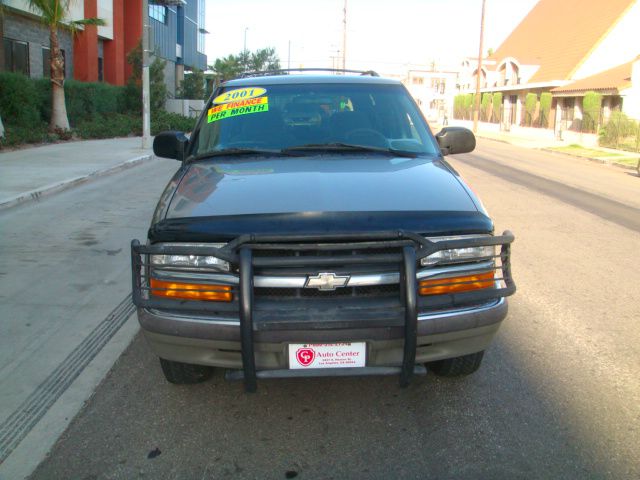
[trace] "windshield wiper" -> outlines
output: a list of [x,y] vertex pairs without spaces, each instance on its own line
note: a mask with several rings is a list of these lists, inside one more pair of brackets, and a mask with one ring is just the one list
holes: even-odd
[[193,156],[188,159],[190,161],[194,161],[212,158],[212,157],[227,156],[254,155],[277,156],[300,156],[292,152],[287,152],[282,150],[274,149],[241,148],[228,148],[220,150],[213,151],[200,154]]
[[282,150],[282,152],[289,152],[315,150],[320,151],[343,152],[368,152],[385,153],[396,156],[414,158],[420,155],[420,152],[412,152],[403,150],[399,150],[383,147],[378,147],[344,143],[327,143],[325,144],[307,144],[288,147]]

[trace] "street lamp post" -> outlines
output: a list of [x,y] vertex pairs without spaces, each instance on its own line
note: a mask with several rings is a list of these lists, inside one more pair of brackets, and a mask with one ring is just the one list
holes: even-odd
[[149,66],[149,15],[148,0],[142,0],[142,7],[143,34],[142,49],[142,100],[143,106],[142,111],[143,123],[142,148],[147,149],[151,147],[150,122],[150,89]]
[[346,62],[347,40],[347,0],[344,0],[343,19],[343,40],[342,51],[343,55],[342,60],[342,69],[345,70],[346,68]]
[[244,32],[244,37],[243,52],[246,52],[247,50],[247,35],[248,27],[245,27]]
[[476,78],[476,88],[473,118],[473,132],[477,133],[478,120],[480,107],[480,95],[481,83],[482,67],[483,45],[484,22],[485,16],[485,6],[486,0],[482,0],[482,4],[481,23],[480,32],[479,51]]

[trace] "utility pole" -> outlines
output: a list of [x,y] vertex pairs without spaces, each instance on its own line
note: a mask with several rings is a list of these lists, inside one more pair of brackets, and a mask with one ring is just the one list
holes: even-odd
[[481,20],[480,33],[479,50],[477,68],[476,89],[473,118],[473,132],[477,133],[478,120],[480,107],[480,95],[482,71],[483,44],[483,40],[485,17],[485,6],[486,0],[482,0],[482,7]]
[[142,0],[142,7],[143,35],[142,48],[142,99],[143,105],[142,112],[143,122],[142,149],[149,149],[151,146],[150,123],[150,89],[149,66],[149,15],[148,0]]
[[342,49],[343,53],[342,62],[342,70],[346,69],[346,56],[347,34],[347,0],[344,0],[343,21],[343,44]]
[[245,27],[244,33],[244,37],[243,52],[246,52],[247,50],[247,35],[248,27]]
[[288,43],[288,54],[287,65],[287,69],[290,69],[291,50],[291,40],[289,40]]

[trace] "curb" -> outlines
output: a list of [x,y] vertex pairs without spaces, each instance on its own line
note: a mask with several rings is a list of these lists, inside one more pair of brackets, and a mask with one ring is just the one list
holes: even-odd
[[[623,170],[638,171],[638,167],[620,164],[602,159],[571,154],[572,153],[562,152],[553,150],[549,147],[522,147],[525,148],[529,148],[541,151],[555,155],[565,156],[598,163],[605,165],[623,169]],[[519,146],[517,143],[512,142],[507,139],[503,139],[483,136],[479,134],[476,136],[483,139],[512,145]]]
[[72,178],[56,183],[52,184],[5,199],[0,200],[0,211],[14,207],[32,201],[37,201],[47,196],[67,190],[87,182],[127,169],[135,167],[152,159],[153,155],[149,154],[130,159],[116,165],[81,176]]
[[637,171],[637,167],[628,165],[619,164],[612,161],[608,161],[604,159],[591,157],[587,157],[573,154],[569,153],[552,150],[548,148],[541,148],[540,150],[544,151],[551,154],[556,155],[566,156],[593,162],[626,170]]

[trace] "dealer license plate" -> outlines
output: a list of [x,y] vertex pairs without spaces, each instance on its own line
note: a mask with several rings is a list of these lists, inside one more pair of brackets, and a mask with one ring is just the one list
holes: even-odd
[[342,368],[365,367],[366,363],[366,342],[353,342],[349,343],[317,344],[289,344],[289,369],[295,369],[320,368]]

